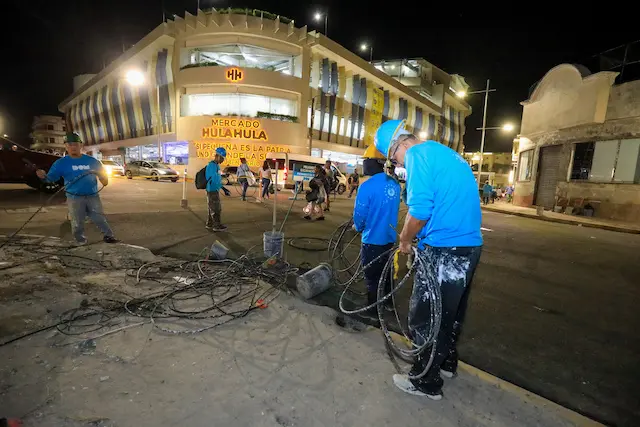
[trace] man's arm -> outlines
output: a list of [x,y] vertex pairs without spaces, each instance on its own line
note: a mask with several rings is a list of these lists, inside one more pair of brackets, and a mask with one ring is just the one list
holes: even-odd
[[93,169],[103,186],[107,186],[109,182],[108,175],[101,162],[96,159],[94,159],[92,170]]
[[367,219],[369,211],[369,201],[368,192],[366,186],[360,190],[356,196],[354,207],[353,217],[354,227],[359,233],[363,232],[366,226]]
[[399,247],[400,251],[406,254],[411,253],[412,249],[411,250],[412,243],[416,236],[419,231],[426,225],[427,221],[425,220],[419,220],[415,218],[409,213],[407,213],[404,225],[399,237],[400,242]]
[[44,170],[40,169],[36,171],[36,175],[41,179],[51,182],[56,182],[60,180],[61,174],[58,162],[63,159],[59,159],[54,162],[47,173]]

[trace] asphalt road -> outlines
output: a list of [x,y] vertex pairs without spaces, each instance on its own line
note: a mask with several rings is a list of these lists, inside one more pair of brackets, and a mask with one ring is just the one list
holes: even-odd
[[[640,313],[640,236],[553,223],[489,212],[485,212],[483,219],[485,246],[473,286],[467,320],[460,347],[461,356],[464,361],[534,392],[610,425],[640,426],[640,367],[637,362],[640,351]],[[206,212],[204,195],[188,183],[189,210],[181,209],[182,183],[116,180],[101,193],[109,219],[118,237],[127,242],[148,247],[157,253],[186,257],[194,256],[218,239],[236,253],[242,253],[252,247],[257,251],[262,244],[262,232],[271,229],[272,205],[240,201],[237,196],[223,199],[223,219],[229,226],[229,232],[212,235],[203,228]],[[287,238],[302,236],[328,238],[337,225],[349,218],[353,201],[339,196],[325,222],[306,222],[301,216],[302,202],[295,202],[284,228]],[[0,234],[10,234],[32,214],[20,209],[37,207],[46,197],[19,186],[0,186]],[[63,198],[55,198],[46,212],[40,213],[25,228],[24,233],[58,235],[66,213]],[[325,253],[302,251],[287,245],[286,256],[292,264],[308,263],[313,265],[326,257]],[[279,225],[290,206],[289,193],[279,195],[277,211]],[[89,239],[99,239],[99,234],[88,223]]]

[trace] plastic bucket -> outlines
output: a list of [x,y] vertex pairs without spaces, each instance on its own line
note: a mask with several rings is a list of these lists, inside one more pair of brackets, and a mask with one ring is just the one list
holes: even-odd
[[277,231],[268,231],[263,233],[263,244],[264,256],[268,258],[275,256],[279,258],[282,257],[283,252],[284,238],[284,233]]
[[211,245],[210,255],[213,259],[222,260],[226,259],[229,249],[220,242],[217,240]]
[[331,287],[332,281],[332,269],[328,264],[322,263],[313,269],[298,277],[296,283],[296,287],[298,291],[305,299],[309,299],[325,291]]

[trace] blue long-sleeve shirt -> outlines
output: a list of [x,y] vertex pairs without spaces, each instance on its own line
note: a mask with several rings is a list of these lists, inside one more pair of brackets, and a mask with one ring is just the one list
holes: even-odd
[[220,172],[220,168],[219,164],[214,161],[210,161],[207,165],[205,171],[205,176],[207,179],[206,192],[218,192],[222,187],[222,182]]
[[54,162],[47,173],[46,179],[51,182],[56,182],[63,178],[66,189],[67,197],[74,198],[74,197],[91,196],[98,194],[97,176],[90,171],[98,173],[102,172],[103,166],[100,161],[88,155],[84,154],[78,158],[73,158],[69,156],[62,157]]
[[493,191],[493,187],[489,184],[485,184],[483,187],[483,194],[486,195],[491,195]]
[[377,173],[361,184],[358,191],[354,207],[353,219],[356,230],[362,233],[361,241],[365,244],[384,245],[395,242],[397,236],[396,231],[401,189],[398,183],[384,173]]
[[405,159],[408,213],[414,218],[428,222],[417,234],[421,250],[427,245],[435,247],[481,246],[483,241],[480,229],[481,225],[481,212],[476,181],[471,168],[457,152],[435,141],[427,141],[407,149]]

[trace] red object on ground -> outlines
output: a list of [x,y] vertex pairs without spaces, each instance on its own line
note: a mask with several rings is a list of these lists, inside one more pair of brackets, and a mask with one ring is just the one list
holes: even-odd
[[0,427],[21,427],[22,425],[22,421],[18,419],[12,419],[0,418]]
[[263,309],[267,308],[268,306],[264,300],[265,299],[258,299],[255,304],[258,308]]

